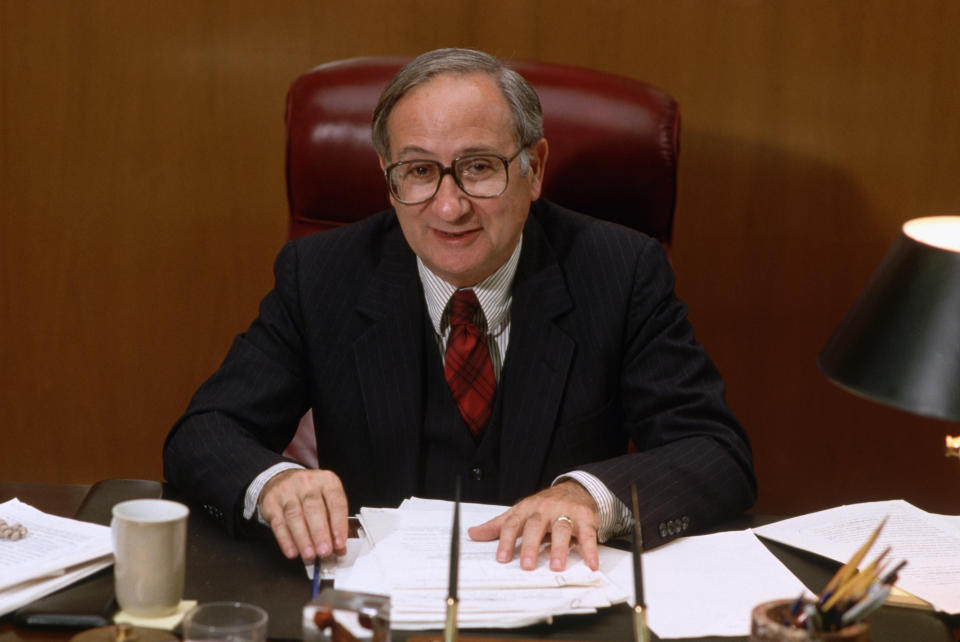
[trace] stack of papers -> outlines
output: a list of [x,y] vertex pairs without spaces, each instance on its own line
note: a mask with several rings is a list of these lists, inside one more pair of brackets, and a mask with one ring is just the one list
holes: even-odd
[[[626,601],[631,596],[630,592],[611,580],[609,574],[621,567],[628,578],[632,561],[629,553],[601,546],[599,571],[590,570],[575,550],[571,550],[565,572],[549,571],[549,551],[542,550],[537,569],[528,572],[520,568],[518,555],[510,563],[502,564],[494,561],[498,542],[475,542],[466,535],[467,527],[484,522],[504,511],[506,507],[463,503],[461,509],[458,621],[461,628],[504,628],[521,626],[550,619],[554,615],[573,613],[593,613],[599,608]],[[397,629],[430,629],[443,627],[449,574],[449,557],[453,504],[446,501],[408,499],[397,509],[362,509],[360,515],[362,526],[373,547],[369,553],[360,556],[350,569],[337,574],[335,585],[338,589],[386,594],[391,598],[391,627]]]
[[[751,610],[759,602],[796,596],[806,589],[748,530],[681,539],[643,554],[649,626],[660,638],[711,635],[748,635]],[[590,571],[574,548],[570,551],[566,571],[556,572],[549,570],[549,551],[544,547],[535,571],[521,570],[518,557],[505,565],[494,560],[498,542],[475,542],[466,535],[467,527],[481,523],[503,512],[507,507],[462,503],[460,548],[458,624],[462,628],[494,628],[517,627],[548,620],[554,615],[591,612],[621,602],[634,603],[631,553],[601,545],[599,552],[600,571]],[[436,629],[444,627],[453,503],[410,498],[397,509],[361,509],[360,518],[372,548],[357,558],[351,567],[338,569],[334,585],[339,589],[389,595],[391,599],[391,627],[398,629]]]
[[113,562],[110,529],[105,526],[49,515],[15,499],[0,504],[0,518],[9,523],[18,523],[27,528],[27,536],[17,541],[0,540],[0,616],[10,612],[108,566]]

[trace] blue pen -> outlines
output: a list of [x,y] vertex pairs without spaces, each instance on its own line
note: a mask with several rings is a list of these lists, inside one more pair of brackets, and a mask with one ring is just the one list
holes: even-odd
[[314,570],[312,584],[312,599],[316,597],[318,593],[320,585],[321,567],[321,561],[319,556],[315,558],[314,566]]

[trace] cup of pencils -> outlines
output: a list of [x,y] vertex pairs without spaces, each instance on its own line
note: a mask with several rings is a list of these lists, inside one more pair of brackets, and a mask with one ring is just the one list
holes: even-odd
[[[869,621],[862,621],[831,631],[796,626],[792,621],[792,613],[796,600],[792,599],[784,599],[762,603],[754,608],[752,614],[750,642],[798,642],[811,640],[845,642],[870,642]],[[815,606],[813,601],[805,601],[803,605]]]
[[885,523],[885,518],[865,542],[831,579],[821,593],[814,598],[801,597],[763,603],[753,609],[750,641],[757,642],[816,640],[854,642],[869,642],[870,635],[867,617],[885,602],[906,560],[893,565],[887,558],[891,549],[887,548],[871,562],[859,570],[860,565],[879,535]]

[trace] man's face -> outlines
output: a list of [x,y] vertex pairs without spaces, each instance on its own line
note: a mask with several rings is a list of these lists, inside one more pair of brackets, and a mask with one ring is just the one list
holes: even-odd
[[[543,140],[528,150],[532,167],[527,176],[521,176],[518,158],[509,163],[509,181],[505,192],[497,197],[484,199],[469,196],[458,187],[451,176],[444,176],[437,194],[425,203],[405,205],[391,197],[402,231],[409,245],[431,271],[456,287],[472,286],[491,274],[507,260],[518,242],[532,201],[539,197],[543,170],[547,154],[547,141]],[[509,159],[517,150],[509,108],[494,80],[484,73],[461,75],[444,74],[414,88],[395,104],[387,123],[392,162],[417,159],[437,160],[447,167],[459,156],[477,153],[494,153]],[[386,159],[380,158],[381,168],[386,166]]]

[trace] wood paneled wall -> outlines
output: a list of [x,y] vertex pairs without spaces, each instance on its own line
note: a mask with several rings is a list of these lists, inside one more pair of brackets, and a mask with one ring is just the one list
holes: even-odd
[[682,0],[664,3],[623,0],[492,0],[481,5],[434,0],[277,1],[197,0],[0,0],[0,479],[76,482],[121,476],[159,478],[161,441],[199,383],[219,364],[234,334],[246,328],[271,281],[271,260],[284,239],[283,108],[286,87],[296,75],[321,62],[358,55],[413,54],[440,46],[474,46],[504,57],[538,59],[597,68],[650,81],[677,96],[684,116],[674,259],[679,285],[701,339],[727,378],[729,400],[752,436],[761,491],[758,509],[770,512],[798,511],[875,498],[904,497],[930,510],[959,512],[960,464],[943,458],[942,438],[951,426],[875,405],[834,388],[816,369],[815,356],[908,217],[960,210],[960,55],[954,41],[960,22],[960,4],[949,0]]

